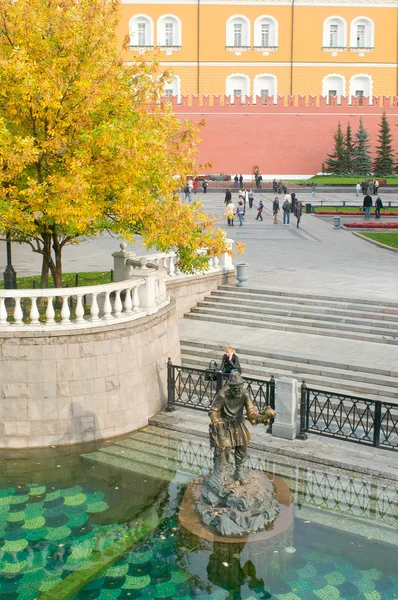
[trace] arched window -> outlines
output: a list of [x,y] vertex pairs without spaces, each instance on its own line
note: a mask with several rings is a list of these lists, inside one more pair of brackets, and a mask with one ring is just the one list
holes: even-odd
[[180,49],[182,44],[182,26],[181,21],[177,16],[168,14],[170,15],[164,15],[159,18],[157,22],[157,45],[165,49],[167,55],[168,53],[167,49],[171,50],[169,51]]
[[148,15],[139,14],[132,17],[129,22],[130,46],[137,47],[154,47],[154,34],[153,21]]
[[233,104],[236,97],[242,98],[242,102],[245,102],[245,97],[250,95],[250,81],[248,76],[239,73],[228,76],[226,80],[226,95],[230,97]]
[[181,81],[179,76],[173,76],[165,83],[164,88],[164,92],[166,97],[169,98],[173,97],[177,97],[177,101],[180,102],[181,94]]
[[226,27],[226,51],[235,51],[235,53],[250,49],[250,21],[244,15],[234,15],[227,20]]
[[323,26],[323,50],[326,51],[331,52],[334,57],[337,53],[345,50],[347,45],[347,26],[346,22],[342,17],[334,16],[325,20]]
[[346,84],[345,77],[341,75],[337,74],[330,74],[323,79],[322,88],[322,95],[327,97],[329,102],[332,96],[336,96],[338,99],[346,94]]
[[278,46],[278,23],[272,16],[265,15],[256,19],[254,26],[254,49],[258,51],[268,52],[273,50],[277,50]]
[[[265,104],[268,97],[273,97],[275,103],[277,94],[277,80],[276,76],[269,74],[262,74],[258,75],[254,78],[253,89],[253,93],[255,101]],[[256,98],[261,97],[260,101]]]
[[371,98],[373,94],[373,81],[371,76],[364,74],[359,74],[351,77],[349,85],[349,92],[350,98],[355,97],[359,98],[359,104],[361,104],[361,98],[366,97]]
[[350,50],[356,52],[360,55],[366,51],[364,50],[371,51],[374,47],[374,22],[370,19],[366,17],[358,17],[351,22],[350,29]]

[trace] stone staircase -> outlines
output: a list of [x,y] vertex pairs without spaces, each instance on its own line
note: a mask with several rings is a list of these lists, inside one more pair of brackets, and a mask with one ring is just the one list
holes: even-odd
[[[258,469],[283,478],[300,506],[297,516],[304,518],[303,508],[321,509],[356,518],[360,520],[371,518],[380,521],[381,531],[380,535],[386,537],[393,535],[395,544],[398,545],[398,536],[396,532],[396,514],[398,503],[398,495],[396,487],[389,482],[355,475],[326,466],[312,464],[298,458],[264,452],[252,449],[249,456],[248,467]],[[82,456],[82,460],[89,465],[99,464],[123,472],[136,473],[164,481],[186,483],[210,471],[212,463],[212,450],[209,445],[206,433],[200,432],[199,435],[183,434],[177,430],[151,425],[111,445]]]
[[[389,402],[398,403],[398,365],[396,373],[376,367],[371,369],[355,364],[348,365],[341,363],[306,358],[298,353],[293,356],[270,351],[247,349],[238,346],[236,350],[239,356],[243,374],[252,377],[257,377],[261,379],[269,379],[273,374],[275,378],[282,377],[294,377],[300,381],[305,380],[307,386],[319,389]],[[182,365],[188,367],[207,368],[211,359],[215,359],[219,363],[225,348],[221,343],[204,343],[194,340],[185,339],[181,341]]]
[[315,295],[236,287],[228,285],[223,285],[208,296],[187,314],[186,318],[241,325],[259,328],[278,330],[328,337],[334,337],[398,345],[398,303],[388,302],[367,301],[352,299],[328,298]]

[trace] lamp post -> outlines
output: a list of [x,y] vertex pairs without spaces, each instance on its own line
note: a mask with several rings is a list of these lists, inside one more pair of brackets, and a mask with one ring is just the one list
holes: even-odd
[[12,265],[11,244],[11,236],[9,232],[6,235],[6,253],[7,263],[4,273],[3,271],[4,289],[17,289],[17,280],[16,273]]

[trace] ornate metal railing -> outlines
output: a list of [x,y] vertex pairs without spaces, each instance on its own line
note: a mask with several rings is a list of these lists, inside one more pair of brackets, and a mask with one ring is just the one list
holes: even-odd
[[304,438],[307,431],[313,433],[391,450],[398,450],[398,405],[393,403],[385,402],[310,388],[303,382],[301,389],[300,414],[300,437]]
[[[210,407],[216,394],[223,386],[229,376],[217,371],[211,372],[207,369],[193,368],[173,365],[169,358],[168,365],[168,397],[167,410],[171,412],[178,406],[182,406],[207,411]],[[258,410],[262,410],[268,405],[275,408],[275,381],[273,376],[268,380],[262,380],[249,377],[243,377],[246,389]]]

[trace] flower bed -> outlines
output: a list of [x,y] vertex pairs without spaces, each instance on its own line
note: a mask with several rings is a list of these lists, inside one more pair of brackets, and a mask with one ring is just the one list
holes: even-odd
[[398,221],[381,223],[379,222],[372,222],[366,221],[361,223],[353,222],[344,224],[345,228],[379,229],[398,229]]
[[[341,216],[339,215],[346,216],[363,216],[365,212],[357,211],[359,212],[349,211],[326,211],[318,210],[313,214],[320,215],[326,215]],[[383,212],[382,211],[381,216],[393,216],[398,217],[398,212]],[[374,216],[374,212],[372,212],[370,216]]]

